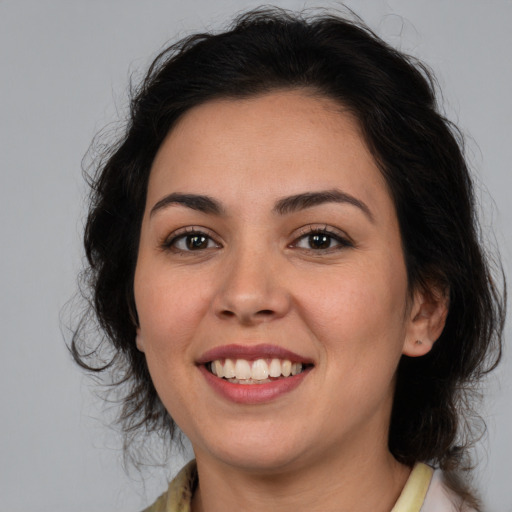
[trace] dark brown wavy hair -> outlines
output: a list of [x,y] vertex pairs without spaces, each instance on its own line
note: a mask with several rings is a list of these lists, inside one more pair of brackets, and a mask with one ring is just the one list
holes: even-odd
[[[472,180],[464,157],[462,139],[458,130],[443,117],[436,102],[436,82],[425,66],[386,44],[360,22],[325,14],[309,16],[273,8],[249,12],[237,18],[227,31],[192,35],[162,51],[154,61],[141,84],[133,91],[127,128],[117,142],[104,149],[94,171],[88,174],[91,191],[84,241],[88,265],[82,276],[83,291],[103,334],[100,338],[89,335],[91,314],[85,314],[76,329],[70,348],[79,365],[93,372],[111,372],[121,394],[120,422],[129,441],[138,432],[174,435],[174,424],[159,400],[149,374],[144,355],[135,348],[137,317],[134,300],[133,280],[150,168],[158,148],[178,119],[191,108],[217,98],[244,98],[274,90],[307,89],[338,102],[357,116],[367,144],[386,179],[399,220],[410,291],[419,287],[428,290],[430,282],[448,291],[450,307],[445,329],[429,354],[418,358],[403,357],[398,368],[388,447],[397,460],[408,465],[424,460],[442,468],[452,477],[468,466],[467,448],[471,440],[472,394],[475,385],[500,359],[505,305],[504,293],[492,277],[491,266],[483,250],[476,216]],[[502,279],[501,265],[495,264],[497,277]]]

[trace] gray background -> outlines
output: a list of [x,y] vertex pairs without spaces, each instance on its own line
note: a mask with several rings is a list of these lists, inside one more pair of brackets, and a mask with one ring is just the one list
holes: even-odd
[[[81,265],[80,239],[83,220],[85,188],[81,179],[80,163],[94,134],[124,112],[129,72],[140,75],[157,51],[170,39],[222,23],[236,11],[259,4],[253,1],[163,0],[138,1],[132,0],[0,0],[0,206],[1,212],[0,291],[1,336],[0,383],[1,410],[0,431],[0,511],[137,511],[162,491],[168,472],[174,473],[182,463],[178,455],[169,470],[153,468],[141,475],[123,473],[119,437],[105,426],[109,412],[95,396],[95,385],[70,362],[59,327],[59,311],[75,290],[76,275]],[[444,93],[446,113],[468,134],[468,154],[484,190],[479,194],[485,207],[484,227],[493,224],[509,276],[512,260],[511,141],[512,115],[512,0],[363,0],[346,2],[387,41],[425,60],[436,72]],[[512,511],[512,481],[509,468],[512,457],[512,363],[509,354],[488,385],[490,396],[485,402],[489,433],[482,447],[478,478],[490,511]],[[297,9],[316,5],[333,6],[336,4],[278,0],[277,5]]]

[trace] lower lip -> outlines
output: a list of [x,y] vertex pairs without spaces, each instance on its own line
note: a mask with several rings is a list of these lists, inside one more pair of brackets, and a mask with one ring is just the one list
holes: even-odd
[[311,369],[310,366],[297,375],[278,379],[271,382],[260,384],[238,384],[232,383],[225,379],[217,377],[207,370],[204,365],[197,366],[204,376],[209,385],[219,394],[225,398],[233,402],[243,404],[258,404],[272,401],[283,395],[288,393],[295,389],[304,379]]

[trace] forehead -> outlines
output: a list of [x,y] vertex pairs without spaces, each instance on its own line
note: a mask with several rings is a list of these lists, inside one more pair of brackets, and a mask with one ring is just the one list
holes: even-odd
[[302,193],[308,190],[326,190],[341,187],[345,192],[359,195],[365,201],[390,201],[385,181],[362,135],[359,123],[355,117],[335,101],[303,91],[278,91],[245,99],[224,99],[207,102],[188,111],[170,132],[160,148],[153,163],[148,190],[148,202],[158,200],[160,195],[174,191],[199,193],[223,197],[227,202],[244,197],[253,201],[272,200],[280,196]]

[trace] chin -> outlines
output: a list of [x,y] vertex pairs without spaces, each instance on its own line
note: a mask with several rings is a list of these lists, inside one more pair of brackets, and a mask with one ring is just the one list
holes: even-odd
[[242,435],[226,435],[223,441],[210,442],[208,451],[210,456],[225,464],[249,472],[270,474],[288,470],[299,463],[307,451],[302,445],[301,440],[292,435],[284,429],[280,429],[280,434],[284,433],[287,435],[273,435],[266,431],[251,433],[246,432]]
[[282,472],[289,472],[293,467],[298,466],[301,459],[300,454],[294,453],[276,453],[276,450],[269,449],[264,452],[258,449],[247,449],[242,453],[228,453],[224,452],[220,454],[222,462],[238,469],[249,473],[267,475],[278,474]]

